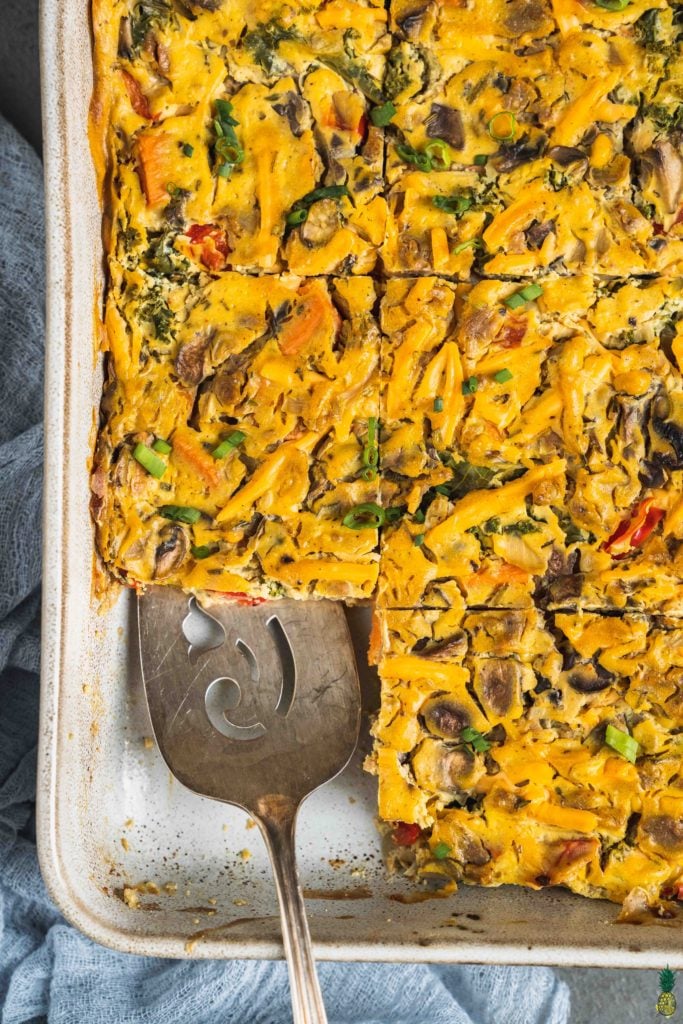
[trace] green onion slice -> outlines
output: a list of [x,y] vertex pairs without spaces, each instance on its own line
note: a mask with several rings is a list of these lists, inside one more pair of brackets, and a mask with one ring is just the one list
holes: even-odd
[[487,739],[476,729],[472,727],[466,727],[461,730],[460,737],[466,744],[470,745],[475,752],[484,753],[488,751],[491,745]]
[[606,744],[619,753],[631,763],[635,763],[640,747],[639,743],[629,734],[624,732],[609,724],[606,729],[605,740]]
[[200,545],[198,546],[192,545],[190,549],[193,557],[197,560],[202,560],[216,553],[219,549],[217,545]]
[[433,169],[432,161],[427,153],[419,151],[407,144],[400,144],[396,145],[396,153],[403,162],[411,164],[417,167],[420,171],[428,172]]
[[228,455],[233,450],[246,439],[246,434],[238,430],[230,434],[228,438],[223,440],[211,453],[214,459],[221,459]]
[[484,166],[487,162],[488,158],[488,154],[476,154],[473,159],[473,164],[476,166]]
[[413,517],[414,521],[420,524],[424,524],[426,517],[425,513],[419,508],[415,513]]
[[433,848],[431,852],[435,859],[440,860],[446,859],[451,854],[451,848],[446,842],[438,842]]
[[433,411],[439,413],[443,411],[444,407],[444,401],[441,396],[437,396],[434,400],[433,405]]
[[372,482],[377,479],[378,473],[377,468],[372,466],[366,466],[361,473],[361,478],[368,482]]
[[152,448],[156,451],[162,454],[169,454],[172,450],[172,446],[165,440],[161,438],[157,438],[153,443]]
[[595,0],[596,5],[604,9],[611,11],[620,11],[625,9],[631,1],[629,0]]
[[503,300],[505,304],[510,310],[515,310],[523,306],[526,302],[519,292],[515,292]]
[[543,287],[535,282],[524,287],[519,291],[519,295],[526,301],[532,301],[539,297],[543,294]]
[[166,463],[161,459],[148,447],[142,443],[138,443],[134,449],[132,454],[136,461],[149,473],[157,479],[162,478],[167,468]]
[[386,520],[386,511],[380,506],[375,503],[370,502],[357,505],[346,514],[342,521],[344,526],[352,530],[375,529],[385,524]]
[[508,111],[500,111],[492,117],[488,123],[487,129],[490,136],[497,141],[509,141],[515,138],[517,122],[513,113]]
[[481,246],[481,242],[479,238],[474,238],[462,242],[453,247],[452,254],[456,255],[471,247],[477,248]]
[[193,156],[194,152],[194,147],[188,143],[184,143],[182,147],[182,151],[185,157],[189,158]]
[[465,395],[470,395],[476,393],[478,386],[478,379],[476,376],[472,376],[462,383],[462,393]]
[[396,114],[396,108],[392,102],[388,101],[380,106],[374,107],[370,112],[370,119],[375,126],[384,127],[388,125]]
[[512,379],[513,375],[509,369],[504,368],[494,374],[494,379],[497,383],[502,384],[507,382]]
[[297,210],[293,210],[288,213],[286,217],[286,224],[294,226],[304,223],[308,216],[308,211],[305,207]]
[[461,216],[474,205],[474,198],[470,195],[455,195],[451,196],[437,195],[432,197],[432,203],[436,208],[448,213],[453,214],[457,217]]
[[451,156],[450,149],[447,143],[440,139],[433,141],[426,146],[424,151],[426,155],[430,160],[433,168],[437,170],[446,170],[450,168],[451,164]]
[[201,515],[201,511],[193,507],[172,505],[163,505],[158,510],[159,514],[165,518],[191,525],[195,524],[199,519]]
[[421,533],[414,536],[413,541],[414,546],[418,546],[418,547],[423,545],[425,540],[425,533]]

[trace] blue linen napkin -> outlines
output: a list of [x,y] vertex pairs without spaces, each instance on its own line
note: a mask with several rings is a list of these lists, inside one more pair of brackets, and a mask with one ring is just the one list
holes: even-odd
[[[48,899],[37,865],[34,838],[34,808],[38,695],[41,479],[42,471],[42,380],[44,319],[43,216],[42,170],[37,156],[11,127],[0,118],[0,992],[1,1024],[21,1024],[38,1019],[54,1024],[181,1024],[287,1024],[291,1019],[286,969],[283,963],[160,960],[117,953],[96,945],[65,923]],[[564,1024],[569,1018],[569,992],[548,968],[526,968],[368,964],[320,964],[321,982],[331,1024]]]

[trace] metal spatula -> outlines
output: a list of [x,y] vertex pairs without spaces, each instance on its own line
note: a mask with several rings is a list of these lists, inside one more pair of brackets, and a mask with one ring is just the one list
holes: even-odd
[[204,611],[193,598],[173,588],[152,587],[138,597],[138,619],[142,672],[154,733],[162,755],[175,778],[198,794],[240,806],[258,822],[270,853],[280,905],[284,946],[289,966],[294,1024],[324,1024],[327,1020],[316,975],[304,905],[296,873],[294,833],[297,810],[305,797],[345,768],[356,746],[360,722],[360,689],[351,640],[342,606],[328,601],[299,602],[284,600],[253,607],[225,604]]

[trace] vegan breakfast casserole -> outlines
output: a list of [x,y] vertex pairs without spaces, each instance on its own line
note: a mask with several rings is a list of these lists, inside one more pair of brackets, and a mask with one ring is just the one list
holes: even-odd
[[458,884],[552,886],[625,904],[622,915],[670,914],[683,888],[683,4],[644,0],[391,0],[387,8],[370,0],[93,0],[96,84],[92,108],[92,144],[102,188],[108,273],[101,338],[107,371],[92,482],[102,587],[113,579],[137,587],[156,582],[249,602],[287,597],[376,602],[370,657],[379,665],[383,694],[369,767],[379,778],[379,807],[395,868],[447,892]]

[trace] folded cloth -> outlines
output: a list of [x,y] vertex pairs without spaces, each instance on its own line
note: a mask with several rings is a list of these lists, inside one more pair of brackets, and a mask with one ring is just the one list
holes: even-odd
[[[98,946],[66,924],[47,897],[37,866],[33,828],[38,694],[41,472],[42,466],[43,225],[42,176],[39,160],[15,131],[0,119],[0,466],[0,1000],[2,1024],[17,1024],[46,1018],[49,1024],[253,1024],[284,1024],[291,1021],[286,967],[281,963],[159,960],[117,953]],[[331,1024],[562,1024],[569,1016],[569,991],[548,968],[531,968],[321,963],[321,981]]]

